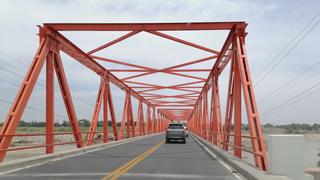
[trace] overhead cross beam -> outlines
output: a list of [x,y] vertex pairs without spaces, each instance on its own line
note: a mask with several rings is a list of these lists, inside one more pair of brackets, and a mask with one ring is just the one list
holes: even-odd
[[203,30],[230,30],[234,26],[238,27],[239,29],[243,29],[248,25],[244,22],[194,22],[190,23],[44,23],[44,27],[50,27],[58,31],[182,31]]
[[118,61],[120,60],[114,60],[107,58],[91,55],[90,57],[94,58],[93,59],[105,61],[111,63],[123,65],[131,67],[140,68],[146,71],[148,71],[147,72],[131,76],[120,79],[123,81],[126,81],[130,79],[131,79],[148,75],[158,73],[163,73],[170,74],[178,76],[192,78],[190,79],[206,80],[205,78],[188,75],[183,74],[174,72],[175,69],[178,68],[182,67],[199,63],[207,61],[214,59],[218,57],[218,55],[212,56],[207,57],[195,60],[190,61],[186,63],[180,64],[173,66],[165,68],[160,69],[156,69],[149,67],[134,64]]
[[216,54],[219,54],[219,52],[215,50],[210,49],[196,44],[183,40],[172,36],[168,35],[167,34],[156,31],[146,31],[148,32],[155,35],[168,39],[184,44],[195,48],[200,49],[204,51]]
[[59,48],[64,52],[75,59],[76,60],[99,75],[108,74],[110,82],[122,89],[125,89],[130,91],[132,96],[136,97],[137,99],[141,98],[144,103],[149,104],[151,104],[149,102],[133,90],[122,81],[98,63],[88,55],[70,41],[58,32],[54,30],[51,28],[48,27],[42,31],[45,31],[45,35],[50,37],[59,42]]
[[140,32],[141,31],[133,31],[120,37],[112,41],[98,47],[92,50],[87,53],[89,55],[99,51],[108,47],[126,39]]

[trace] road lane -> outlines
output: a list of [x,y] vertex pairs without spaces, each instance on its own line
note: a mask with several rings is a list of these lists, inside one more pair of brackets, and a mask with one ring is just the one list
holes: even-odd
[[60,160],[54,161],[50,161],[42,165],[32,167],[17,171],[7,174],[0,176],[0,179],[39,179],[43,180],[48,179],[100,179],[109,173],[138,156],[145,151],[158,143],[162,140],[162,135],[157,135],[148,138],[105,149],[100,150],[83,154]]
[[[83,154],[59,160],[49,162],[41,165],[23,169],[0,176],[0,179],[87,179],[102,179],[121,167],[136,159],[140,160],[136,162],[118,176],[115,176],[119,179],[156,179],[236,179],[234,175],[216,159],[208,156],[204,150],[189,136],[186,144],[160,144],[153,151],[149,150],[156,146],[164,140],[164,134],[155,136],[121,145],[109,148]],[[143,153],[146,155],[142,157]],[[145,153],[149,151],[151,153]]]
[[232,180],[236,179],[234,175],[216,159],[212,157],[209,157],[207,153],[198,145],[192,137],[189,137],[186,144],[172,143],[168,144],[164,144],[158,149],[153,153],[125,174],[120,177],[119,180],[131,180],[150,179],[154,180],[163,179],[217,179]]

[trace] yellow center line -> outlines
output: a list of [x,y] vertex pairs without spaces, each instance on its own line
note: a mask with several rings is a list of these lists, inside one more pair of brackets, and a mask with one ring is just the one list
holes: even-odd
[[110,173],[101,179],[104,180],[114,180],[121,176],[122,175],[133,167],[144,159],[149,155],[158,149],[164,142],[165,141],[162,141],[160,142],[146,151],[141,154],[127,163]]

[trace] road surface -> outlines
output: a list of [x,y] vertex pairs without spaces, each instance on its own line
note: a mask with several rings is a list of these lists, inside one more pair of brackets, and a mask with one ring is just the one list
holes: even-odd
[[164,134],[154,136],[124,144],[104,149],[73,156],[51,161],[35,166],[23,168],[0,176],[1,180],[10,179],[21,179],[25,180],[32,179],[106,179],[132,180],[184,179],[215,179],[232,180],[238,178],[229,169],[218,160],[213,157],[209,157],[207,152],[191,137],[188,138],[186,144],[177,144],[173,143],[167,144],[164,143]]

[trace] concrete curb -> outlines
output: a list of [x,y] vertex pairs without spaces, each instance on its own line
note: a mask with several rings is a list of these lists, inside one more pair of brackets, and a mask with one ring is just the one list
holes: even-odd
[[244,177],[251,180],[290,180],[290,178],[283,176],[277,176],[269,174],[266,172],[262,171],[257,168],[238,158],[232,155],[227,152],[220,149],[214,145],[201,138],[195,134],[192,133],[192,137],[195,138],[201,142],[204,146],[208,148],[220,159],[229,165],[240,174]]
[[162,133],[158,133],[154,134],[130,138],[117,141],[110,142],[106,144],[99,144],[85,147],[78,149],[74,149],[50,154],[46,154],[32,157],[26,158],[19,160],[15,160],[7,162],[4,162],[0,164],[0,175],[3,174],[7,173],[8,171],[12,171],[16,170],[20,168],[24,168],[30,166],[34,166],[46,163],[46,162],[54,160],[57,160],[61,158],[66,158],[70,156],[74,156],[90,152],[104,149],[124,144],[132,142],[150,137],[161,134]]

